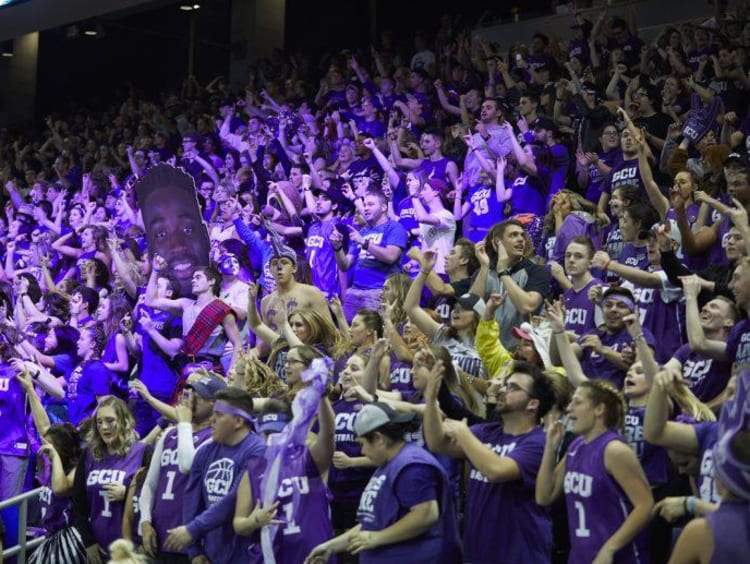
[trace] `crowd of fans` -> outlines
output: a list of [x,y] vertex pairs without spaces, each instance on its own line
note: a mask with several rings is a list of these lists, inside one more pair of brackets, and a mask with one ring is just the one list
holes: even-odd
[[748,155],[750,13],[742,9],[708,21],[667,26],[653,41],[642,41],[633,22],[603,14],[570,17],[570,38],[538,34],[504,53],[443,17],[436,33],[415,32],[413,47],[404,50],[388,32],[367,52],[343,51],[327,60],[320,82],[308,57],[276,55],[252,68],[241,92],[219,77],[204,87],[191,76],[180,91],[149,101],[134,92],[115,109],[49,118],[41,138],[3,131],[0,137],[0,179],[5,189],[0,270],[0,502],[38,485],[43,491],[29,521],[45,537],[32,562],[329,562],[707,562],[741,562],[750,555],[750,427],[747,390],[750,385],[750,159]]

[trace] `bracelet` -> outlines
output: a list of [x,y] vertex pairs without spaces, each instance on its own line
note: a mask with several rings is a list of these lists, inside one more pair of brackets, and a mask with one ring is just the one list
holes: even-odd
[[688,513],[688,498],[689,497],[685,496],[681,499],[683,499],[683,510],[685,515],[689,514]]
[[374,403],[379,401],[379,399],[376,393],[373,393],[372,396],[373,399],[371,403]]
[[362,245],[363,248],[367,251],[368,251],[371,243],[371,239],[365,239]]
[[696,512],[697,500],[694,496],[690,496],[687,500],[688,513],[692,516],[696,516]]

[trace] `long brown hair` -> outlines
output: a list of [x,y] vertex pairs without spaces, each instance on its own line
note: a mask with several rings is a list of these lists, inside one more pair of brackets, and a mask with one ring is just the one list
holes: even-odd
[[86,433],[86,443],[95,460],[99,461],[110,452],[100,435],[96,422],[96,416],[102,407],[109,407],[114,410],[117,421],[117,433],[112,448],[112,453],[122,458],[129,452],[132,446],[138,439],[135,429],[135,421],[125,402],[114,396],[108,396],[100,402],[91,418],[91,424]]

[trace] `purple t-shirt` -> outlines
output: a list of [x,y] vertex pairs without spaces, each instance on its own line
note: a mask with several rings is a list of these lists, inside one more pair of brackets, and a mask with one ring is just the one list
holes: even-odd
[[[565,464],[564,489],[567,508],[571,550],[568,561],[572,563],[588,563],[593,562],[601,547],[619,528],[627,518],[632,507],[628,498],[606,469],[604,460],[606,446],[613,441],[623,441],[622,437],[614,431],[607,431],[587,443],[581,435],[573,441],[568,450]],[[641,564],[639,554],[633,541],[617,552],[614,561],[618,563]]]
[[[400,272],[400,262],[396,261],[392,264],[388,264],[375,258],[371,253],[362,247],[353,244],[350,252],[354,257],[355,262],[352,268],[352,286],[361,289],[382,289],[386,279],[390,274]],[[362,229],[361,234],[364,240],[381,247],[394,246],[405,249],[408,237],[407,233],[399,222],[393,221],[387,221],[379,225]]]
[[645,188],[641,179],[637,158],[633,159],[623,160],[615,165],[605,179],[602,185],[602,192],[606,193],[611,195],[614,190],[620,186],[625,185],[637,185],[643,197],[646,198]]
[[[584,197],[588,200],[597,204],[602,193],[605,177],[593,163],[588,166],[589,180]],[[622,159],[622,154],[621,149],[617,148],[608,152],[599,154],[599,159],[610,168],[615,167]]]
[[711,529],[713,540],[713,551],[710,564],[719,564],[731,562],[740,562],[745,561],[750,553],[750,537],[747,533],[750,529],[750,508],[746,500],[724,500],[716,512],[708,514],[706,518]]
[[467,485],[464,522],[464,547],[466,560],[474,564],[489,563],[548,562],[552,546],[551,521],[547,509],[535,503],[535,482],[544,449],[545,435],[540,426],[523,435],[511,435],[504,433],[500,423],[487,423],[471,426],[471,432],[483,443],[500,456],[512,459],[520,469],[521,479],[499,483],[492,483],[471,464]]
[[631,243],[625,243],[622,248],[618,261],[621,264],[642,270],[647,270],[649,265],[647,249],[645,245],[640,247],[636,247]]
[[563,297],[565,308],[565,327],[566,331],[572,331],[580,336],[595,329],[595,304],[589,299],[588,294],[591,287],[603,284],[601,280],[597,278],[592,278],[582,289],[578,290],[571,288],[564,292]]
[[91,360],[83,362],[74,369],[67,382],[66,393],[69,409],[69,419],[72,424],[77,426],[81,421],[92,414],[97,404],[97,397],[110,394],[113,375],[100,360]]
[[655,445],[645,440],[643,427],[645,414],[645,407],[637,407],[629,406],[625,418],[623,433],[628,444],[638,457],[650,485],[653,486],[665,484],[669,478],[670,461],[666,449]]
[[335,221],[322,222],[318,221],[309,226],[305,240],[306,257],[311,269],[313,283],[324,295],[328,299],[339,293],[338,269],[332,244],[330,242],[330,236],[335,229]]
[[[332,464],[329,470],[328,484],[333,496],[333,502],[350,503],[358,501],[367,482],[375,469],[368,467],[337,468]],[[342,452],[350,457],[363,457],[361,445],[357,442],[353,427],[356,416],[363,405],[361,401],[349,401],[342,399],[332,404],[335,415],[335,449]]]
[[716,360],[692,351],[689,344],[684,344],[672,356],[681,363],[683,378],[691,390],[701,402],[707,403],[723,393],[731,376],[731,363]]

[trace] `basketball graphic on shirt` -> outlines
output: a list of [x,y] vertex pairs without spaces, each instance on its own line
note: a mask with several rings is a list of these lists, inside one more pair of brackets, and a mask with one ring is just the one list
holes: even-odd
[[205,488],[209,498],[220,498],[226,495],[230,491],[234,476],[234,472],[235,462],[230,458],[222,458],[210,464],[206,473],[204,481]]

